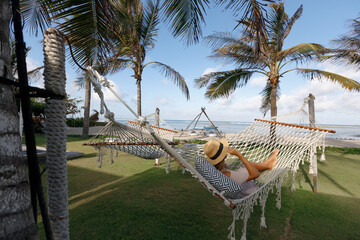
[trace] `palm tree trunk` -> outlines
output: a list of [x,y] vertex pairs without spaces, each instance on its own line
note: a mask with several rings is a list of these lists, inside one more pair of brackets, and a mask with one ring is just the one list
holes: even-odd
[[141,76],[138,76],[137,79],[137,112],[138,116],[141,116],[142,112],[141,114],[142,111],[141,110]]
[[[271,119],[272,121],[276,121],[277,115],[277,87],[276,83],[272,83],[272,86],[270,96],[271,114]],[[274,124],[272,123],[270,127],[270,136],[272,144],[276,145],[276,124]]]
[[277,111],[277,85],[278,84],[274,83],[273,82],[270,96],[271,113],[271,119],[274,121],[276,121]]
[[[34,217],[30,197],[30,188],[26,178],[26,168],[25,161],[22,157],[21,144],[21,140],[19,130],[19,118],[12,88],[11,86],[0,84],[0,170],[0,186],[1,190],[0,197],[0,239],[39,239],[37,228]],[[5,26],[0,28],[0,77],[11,78],[9,32],[9,23],[11,14],[10,1],[0,1],[0,26]]]
[[89,121],[90,113],[90,108],[91,90],[91,83],[88,78],[88,73],[85,73],[85,96],[84,109],[83,128],[82,136],[83,138],[87,138],[89,134],[89,129],[90,119]]

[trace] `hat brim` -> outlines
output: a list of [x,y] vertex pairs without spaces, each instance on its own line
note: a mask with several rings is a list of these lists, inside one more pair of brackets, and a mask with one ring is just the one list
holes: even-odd
[[216,159],[212,159],[207,156],[206,159],[211,163],[214,165],[218,164],[220,162],[224,159],[227,154],[227,152],[229,145],[228,141],[224,138],[222,139],[220,139],[219,142],[223,144],[223,148],[221,153],[220,154]]

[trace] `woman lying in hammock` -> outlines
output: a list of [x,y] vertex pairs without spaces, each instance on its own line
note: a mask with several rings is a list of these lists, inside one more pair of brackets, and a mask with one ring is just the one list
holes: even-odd
[[[279,151],[278,149],[275,149],[268,159],[261,163],[250,162],[237,150],[233,148],[229,148],[229,142],[225,139],[221,139],[218,141],[212,139],[205,144],[204,148],[204,152],[208,158],[205,158],[220,171],[225,175],[233,180],[240,185],[242,185],[244,194],[246,195],[246,189],[250,190],[257,186],[252,182],[247,182],[249,181],[258,178],[263,171],[269,170],[273,169],[277,161],[277,155]],[[243,163],[239,169],[235,171],[228,170],[225,161],[228,153],[237,156]]]

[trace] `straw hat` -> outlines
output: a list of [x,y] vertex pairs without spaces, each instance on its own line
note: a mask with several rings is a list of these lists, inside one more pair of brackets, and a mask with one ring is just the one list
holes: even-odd
[[220,139],[219,141],[212,139],[207,142],[204,147],[204,152],[207,156],[207,160],[214,165],[215,165],[222,161],[225,157],[226,156],[229,145],[229,144],[227,140],[223,138],[224,139]]

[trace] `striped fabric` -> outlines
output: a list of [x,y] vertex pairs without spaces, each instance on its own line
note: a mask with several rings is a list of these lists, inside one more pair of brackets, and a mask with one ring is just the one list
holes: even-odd
[[210,162],[203,158],[197,155],[195,157],[195,166],[197,171],[216,189],[220,192],[224,192],[224,197],[231,198],[239,198],[239,193],[240,193],[242,189],[240,185],[239,185],[234,181],[226,176],[215,168]]

